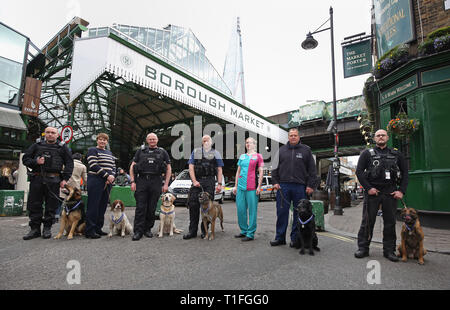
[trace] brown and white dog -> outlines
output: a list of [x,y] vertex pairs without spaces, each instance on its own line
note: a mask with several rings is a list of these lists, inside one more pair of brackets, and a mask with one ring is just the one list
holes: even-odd
[[423,256],[428,252],[424,248],[423,242],[424,240],[424,234],[422,229],[420,223],[416,209],[404,207],[401,213],[404,222],[402,226],[401,235],[401,243],[398,247],[398,252],[397,256],[402,258],[402,262],[406,262],[409,257],[411,258],[418,259],[418,263],[422,265],[424,264],[424,260]]
[[[205,238],[209,237],[208,240],[214,240],[215,236],[215,223],[217,218],[219,218],[222,231],[224,231],[223,224],[223,211],[220,205],[216,202],[211,200],[210,194],[207,192],[201,192],[199,195],[199,201],[201,205],[201,214],[202,220],[205,230]],[[211,234],[209,234],[208,223],[211,223]]]
[[109,219],[110,221],[110,231],[108,236],[111,238],[113,234],[121,235],[123,238],[127,234],[132,234],[133,228],[128,219],[124,211],[125,209],[123,202],[120,200],[115,200],[111,205],[111,215]]
[[70,186],[66,184],[65,189],[67,196],[62,204],[62,212],[60,222],[60,229],[58,233],[53,239],[60,239],[64,235],[68,234],[67,240],[73,239],[73,235],[83,235],[86,226],[85,219],[85,215],[84,204],[82,200],[82,194],[80,189]]
[[176,198],[173,194],[166,193],[161,196],[162,201],[160,209],[160,216],[159,233],[158,237],[163,237],[163,234],[168,234],[172,237],[174,233],[181,234],[182,230],[177,229],[174,222],[175,216],[175,208],[173,203]]

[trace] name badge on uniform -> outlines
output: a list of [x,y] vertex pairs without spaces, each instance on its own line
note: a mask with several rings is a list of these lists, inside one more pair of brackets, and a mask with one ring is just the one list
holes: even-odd
[[386,180],[390,180],[391,179],[390,172],[391,171],[387,171],[385,172],[386,178],[385,176]]

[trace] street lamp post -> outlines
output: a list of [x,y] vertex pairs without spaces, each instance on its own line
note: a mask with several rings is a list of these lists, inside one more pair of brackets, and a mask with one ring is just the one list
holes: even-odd
[[333,9],[331,6],[329,10],[330,16],[329,20],[330,22],[330,27],[325,29],[319,30],[323,25],[319,27],[316,31],[308,33],[306,39],[302,43],[302,48],[308,50],[317,47],[318,43],[313,37],[312,35],[326,30],[330,30],[331,36],[331,49],[332,71],[333,99],[333,118],[331,126],[334,136],[334,153],[333,170],[335,196],[336,201],[334,211],[334,215],[343,215],[343,210],[340,204],[340,199],[339,172],[340,164],[338,152],[338,141],[337,118],[336,95],[335,70],[334,43],[333,15]]

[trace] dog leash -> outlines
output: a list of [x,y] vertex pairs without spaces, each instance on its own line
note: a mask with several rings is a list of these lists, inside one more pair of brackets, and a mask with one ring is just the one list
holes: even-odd
[[57,195],[53,192],[51,190],[47,182],[46,180],[45,182],[45,178],[43,168],[41,164],[40,168],[42,177],[42,183],[46,185],[47,189],[51,195],[55,198],[61,203],[62,203],[65,201],[62,199]]
[[112,190],[112,186],[114,185],[110,184],[111,185],[108,190],[108,184],[105,182],[104,190],[108,191],[107,192],[108,202],[108,206],[111,202],[110,201],[110,195]]
[[[370,230],[370,226],[368,212],[368,203],[365,198],[364,201],[364,205],[365,209],[364,216],[366,219],[366,232],[368,236],[368,241],[371,241],[372,235],[371,237]],[[402,197],[400,200],[403,206],[403,208],[407,208],[407,206]],[[390,195],[390,193],[388,193],[380,192],[380,194]],[[404,225],[409,229],[407,230],[411,231],[407,225]],[[380,225],[381,227],[381,223],[380,221]]]
[[[285,197],[282,190],[281,185],[279,190],[281,199],[289,205],[290,205],[290,203]],[[281,208],[283,208],[283,203],[281,203]]]
[[75,204],[75,206],[70,209],[69,208],[67,205],[66,201],[63,201],[63,205],[61,206],[63,206],[66,213],[66,214],[70,214],[71,211],[72,213],[72,211],[77,209],[80,204],[81,204],[82,200],[79,201],[79,202]]
[[407,206],[404,201],[402,197],[401,199],[400,199],[402,203],[404,208],[407,208]]

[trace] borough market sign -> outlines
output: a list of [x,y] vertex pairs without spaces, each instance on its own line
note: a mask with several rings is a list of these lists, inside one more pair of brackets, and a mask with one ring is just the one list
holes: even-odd
[[91,38],[75,40],[70,89],[70,101],[74,100],[99,77],[106,71],[147,88],[202,111],[251,131],[282,143],[287,143],[287,132],[276,125],[248,109],[238,104],[232,99],[218,91],[214,91],[204,84],[173,70],[170,65],[165,65],[152,59],[109,37]]

